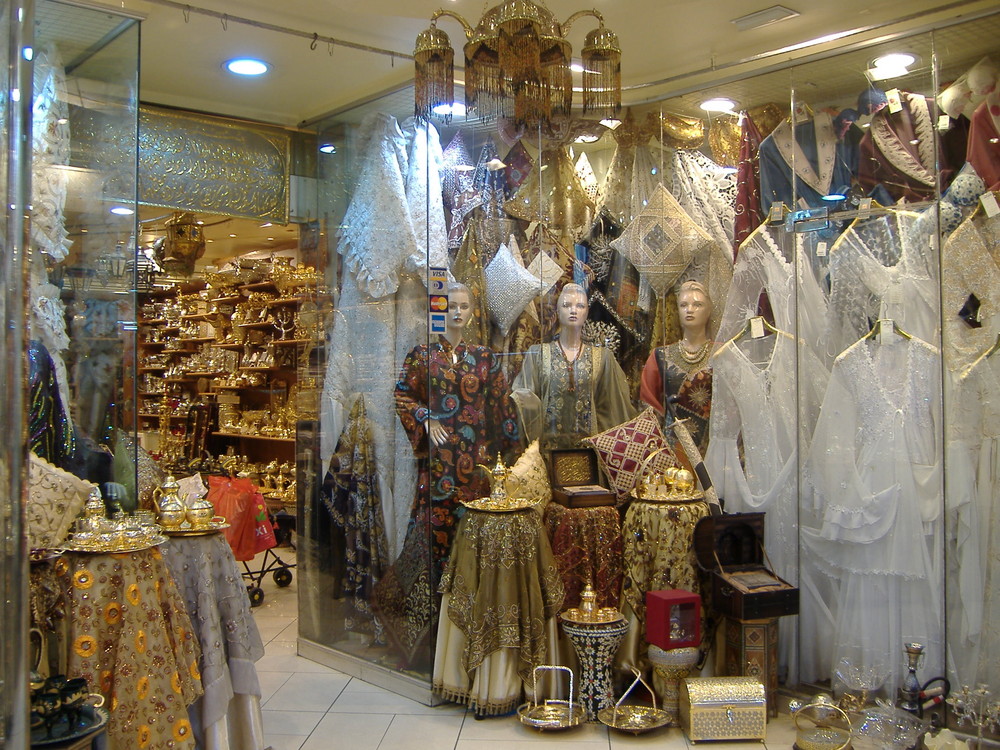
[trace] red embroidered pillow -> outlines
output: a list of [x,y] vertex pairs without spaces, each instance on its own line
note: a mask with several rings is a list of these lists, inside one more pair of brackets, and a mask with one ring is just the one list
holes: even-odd
[[665,448],[669,449],[655,456],[646,468],[646,474],[664,470],[678,464],[661,430],[657,413],[650,407],[631,420],[585,439],[596,451],[602,468],[607,475],[618,496],[619,505],[628,500],[630,491],[635,487],[644,462],[653,452]]

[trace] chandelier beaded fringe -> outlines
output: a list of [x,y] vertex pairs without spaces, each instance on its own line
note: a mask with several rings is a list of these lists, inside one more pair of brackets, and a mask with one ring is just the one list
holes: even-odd
[[466,109],[482,118],[505,117],[520,125],[532,125],[571,113],[573,91],[571,70],[572,48],[565,36],[571,25],[584,15],[596,18],[600,26],[587,34],[581,56],[584,69],[582,80],[584,114],[615,116],[621,109],[621,52],[617,36],[604,26],[603,16],[596,10],[577,11],[560,25],[551,12],[529,0],[507,0],[485,12],[475,29],[460,14],[442,8],[432,15],[431,27],[417,36],[415,48],[415,116],[429,118],[436,107],[452,105],[454,98],[454,53],[447,34],[436,26],[438,19],[447,15],[460,22],[468,40],[464,47]]

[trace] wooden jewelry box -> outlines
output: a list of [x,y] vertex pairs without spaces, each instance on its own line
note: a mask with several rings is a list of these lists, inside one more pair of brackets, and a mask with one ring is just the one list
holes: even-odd
[[568,508],[580,508],[616,505],[615,494],[609,489],[601,485],[596,455],[589,447],[578,449],[553,449],[549,456],[549,469],[553,501]]
[[799,589],[778,576],[770,567],[763,544],[765,513],[727,514],[702,518],[695,527],[693,544],[699,566],[712,574],[712,606],[717,613],[743,620],[754,620],[799,614]]

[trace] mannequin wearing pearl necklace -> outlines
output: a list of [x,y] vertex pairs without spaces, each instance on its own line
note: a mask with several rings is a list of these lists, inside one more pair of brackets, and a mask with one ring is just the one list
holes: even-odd
[[677,416],[689,418],[688,428],[702,453],[706,451],[708,438],[708,422],[711,405],[712,383],[711,369],[708,363],[715,346],[707,331],[712,309],[712,302],[705,287],[697,281],[686,281],[681,285],[677,295],[678,310],[683,334],[681,340],[667,346],[655,349],[650,355],[643,370],[640,392],[641,399],[663,415],[667,398],[676,396]]

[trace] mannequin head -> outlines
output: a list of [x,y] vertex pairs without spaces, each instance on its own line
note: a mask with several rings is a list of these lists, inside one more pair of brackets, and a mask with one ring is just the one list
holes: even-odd
[[678,314],[685,339],[703,340],[706,336],[708,323],[712,312],[712,302],[705,287],[698,281],[685,281],[680,287],[677,293]]
[[585,290],[577,283],[566,283],[560,292],[557,302],[557,311],[560,329],[574,328],[581,331],[587,320],[589,309],[589,303]]
[[449,284],[448,293],[447,337],[455,343],[462,338],[462,333],[472,317],[472,296],[470,290],[464,284],[456,283]]

